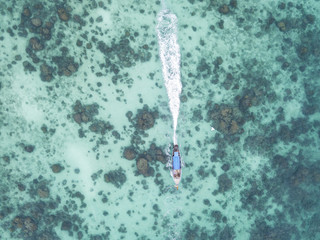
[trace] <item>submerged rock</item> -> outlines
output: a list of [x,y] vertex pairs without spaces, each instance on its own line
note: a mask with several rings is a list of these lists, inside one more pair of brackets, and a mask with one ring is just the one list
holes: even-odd
[[66,231],[67,231],[71,230],[72,224],[70,221],[63,221],[61,225],[61,230]]
[[125,173],[125,172],[121,167],[116,170],[110,171],[104,175],[104,178],[105,182],[110,183],[111,183],[117,187],[118,188],[119,188],[125,183],[127,179]]
[[279,21],[277,24],[278,27],[280,31],[285,32],[286,30],[286,25],[284,21]]
[[49,82],[53,79],[53,68],[48,65],[45,63],[43,63],[40,67],[40,77],[42,81]]
[[187,102],[188,101],[188,97],[185,95],[181,95],[180,97],[180,101],[183,103]]
[[27,7],[26,6],[23,10],[21,15],[25,16],[26,17],[30,17],[31,16],[31,12],[29,8]]
[[233,228],[228,225],[226,225],[223,230],[219,233],[219,239],[235,239],[235,232]]
[[225,172],[224,174],[223,174],[218,177],[219,191],[219,192],[223,192],[222,193],[227,191],[231,189],[232,187],[232,181]]
[[308,47],[305,45],[301,45],[297,47],[296,50],[299,57],[300,58],[304,60],[305,59],[310,55],[310,51]]
[[215,126],[217,126],[217,129],[222,132],[229,135],[233,135],[237,133],[241,133],[241,130],[239,126],[240,124],[241,126],[244,122],[241,111],[238,108],[229,106],[222,106],[216,105],[214,109],[211,111],[210,115],[211,119],[215,121]]
[[272,163],[272,167],[275,168],[277,169],[275,170],[282,170],[282,171],[287,169],[289,165],[290,160],[285,157],[282,156],[277,154],[277,155],[274,156],[271,163]]
[[27,71],[32,72],[36,71],[36,69],[30,62],[26,61],[23,62],[24,71]]
[[193,111],[193,115],[191,119],[193,122],[198,123],[202,120],[203,120],[202,112],[201,109],[196,109]]
[[142,113],[138,115],[137,123],[137,127],[143,130],[149,129],[153,127],[154,123],[154,119],[151,113],[149,112],[144,111],[143,113],[142,111]]
[[49,189],[47,187],[43,186],[42,186],[37,189],[37,193],[40,198],[48,198],[49,196]]
[[1,158],[7,163],[10,163],[10,157],[6,155]]
[[225,4],[223,5],[219,8],[219,12],[223,14],[225,14],[229,13],[229,9],[228,5]]
[[152,143],[147,151],[143,153],[143,158],[147,159],[149,162],[154,161],[158,161],[162,163],[166,163],[167,162],[167,158],[166,154],[162,151],[160,147],[157,147],[155,143]]
[[203,78],[207,78],[212,74],[212,70],[209,64],[206,60],[207,59],[202,58],[199,63],[197,67],[197,71],[200,75]]
[[79,66],[79,64],[74,61],[74,57],[67,56],[68,50],[69,49],[64,47],[60,49],[62,53],[62,56],[56,56],[52,57],[52,61],[58,66],[58,71],[57,71],[59,76],[70,76],[78,70]]
[[25,191],[26,190],[26,186],[24,184],[20,183],[17,184],[18,186],[19,191]]
[[128,160],[133,160],[136,156],[136,154],[133,148],[127,147],[126,147],[123,153],[124,158],[126,158]]
[[283,141],[285,142],[289,142],[293,140],[294,133],[293,135],[293,133],[290,129],[288,125],[281,124],[279,130],[279,138]]
[[20,228],[24,230],[25,233],[29,236],[30,236],[38,229],[38,225],[36,223],[31,217],[25,216],[16,216],[12,221],[12,225],[16,227],[16,228]]
[[121,137],[119,132],[115,130],[112,131],[112,136],[116,138],[114,139],[120,140]]
[[24,220],[24,226],[25,230],[29,232],[33,232],[37,230],[38,227],[34,220],[30,217],[26,217]]
[[39,18],[32,18],[31,21],[32,25],[36,27],[40,27],[42,24],[42,20]]
[[256,219],[255,224],[250,232],[250,240],[256,239],[277,240],[279,239],[284,240],[288,240],[292,239],[292,234],[296,232],[296,228],[294,226],[287,224],[282,224],[278,222],[276,222],[271,226],[267,224],[265,220]]
[[139,158],[136,163],[137,168],[139,172],[140,173],[144,175],[145,176],[149,175],[148,174],[148,161],[144,158]]
[[76,14],[74,14],[73,17],[73,21],[79,24],[81,25],[79,26],[85,26],[86,25],[86,21],[80,16]]
[[[137,61],[145,62],[150,60],[152,55],[149,51],[150,48],[145,45],[139,49],[135,50],[130,45],[130,40],[134,39],[134,37],[130,36],[130,32],[126,31],[124,36],[122,36],[119,41],[113,40],[111,44],[107,45],[104,41],[98,41],[96,46],[98,50],[105,55],[106,64],[106,68],[111,72],[115,74],[119,73],[121,69],[125,68],[129,68],[135,65]],[[117,83],[113,81],[113,83]]]
[[263,100],[265,98],[265,94],[264,91],[258,88],[252,88],[248,89],[245,89],[243,93],[242,92],[242,97],[240,96],[236,96],[236,101],[238,101],[238,106],[240,110],[244,113],[247,113],[250,107],[259,105]]
[[230,164],[228,163],[226,163],[222,165],[221,168],[223,171],[227,172],[230,168]]
[[130,111],[129,110],[126,114],[126,116],[130,122],[132,120],[131,117],[132,119],[133,113]]
[[33,152],[35,148],[35,146],[33,145],[26,145],[24,148],[25,151],[29,153]]
[[138,129],[145,130],[149,129],[153,127],[155,123],[155,119],[156,119],[158,115],[156,111],[151,111],[148,107],[147,105],[144,105],[143,109],[138,110],[138,112],[135,119],[136,121],[136,126]]
[[239,102],[239,106],[240,110],[245,111],[249,109],[252,105],[252,98],[248,95],[246,95],[240,99]]
[[59,173],[64,170],[64,167],[59,164],[55,164],[51,166],[51,169],[53,173]]
[[164,164],[167,162],[166,156],[160,148],[156,148],[155,151],[156,156],[155,156],[157,161],[159,161]]
[[[93,117],[99,113],[98,108],[99,110],[99,105],[95,103],[90,105],[82,105],[82,103],[78,100],[77,100],[73,108],[74,111],[73,118],[78,124],[85,123],[89,122],[93,120]],[[95,130],[94,128],[93,126],[93,130]]]
[[297,186],[303,183],[308,177],[310,172],[309,169],[301,165],[302,166],[298,166],[296,170],[294,172],[290,178],[290,182],[293,186]]
[[32,49],[36,51],[44,50],[43,49],[44,47],[39,38],[35,37],[33,37],[29,40],[29,44],[31,48]]
[[51,38],[51,29],[53,26],[53,24],[49,22],[47,22],[45,27],[42,27],[39,29],[40,33],[44,40],[50,40]]
[[230,6],[234,8],[238,7],[237,6],[237,0],[230,0]]
[[302,113],[306,116],[312,115],[316,113],[317,111],[317,107],[313,105],[309,104],[305,102],[302,108]]
[[216,223],[222,222],[221,221],[221,220],[223,216],[220,211],[216,210],[213,210],[211,213],[211,217],[213,218]]
[[69,14],[65,8],[61,7],[60,6],[57,10],[58,15],[60,20],[65,21],[65,22],[69,20]]
[[111,131],[113,128],[113,126],[108,122],[106,122],[101,120],[97,120],[95,121],[89,126],[89,130],[95,133],[99,133],[103,135],[106,134],[107,131]]

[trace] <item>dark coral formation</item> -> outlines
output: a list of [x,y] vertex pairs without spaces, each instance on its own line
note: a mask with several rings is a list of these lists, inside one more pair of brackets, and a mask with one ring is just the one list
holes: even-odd
[[163,151],[162,148],[158,147],[157,147],[155,143],[152,143],[150,146],[150,147],[147,152],[151,157],[152,159],[153,160],[161,162],[163,164],[165,164],[167,161],[167,157]]
[[78,123],[78,124],[90,122],[92,121],[94,116],[95,116],[100,112],[98,111],[99,107],[98,104],[84,105],[78,100],[77,100],[73,108],[74,112],[73,117],[74,121]]
[[129,147],[127,147],[124,149],[123,156],[123,157],[127,159],[127,160],[131,160],[135,159],[136,155],[136,153],[134,149]]
[[250,235],[250,240],[257,239],[257,240],[270,239],[270,240],[275,239],[279,239],[288,240],[292,239],[293,234],[297,234],[297,230],[295,226],[288,224],[283,224],[272,226],[268,225],[264,220],[260,219],[255,222],[257,227],[253,230],[252,231]]
[[57,9],[57,13],[59,17],[59,19],[66,22],[68,21],[70,17],[70,13],[62,6],[59,6]]
[[219,12],[223,14],[225,14],[229,13],[229,6],[225,4],[223,5],[219,8]]
[[29,153],[32,153],[34,151],[35,147],[34,145],[25,145],[24,148],[25,151]]
[[98,133],[102,135],[106,134],[106,132],[112,131],[113,127],[109,122],[107,122],[100,120],[94,120],[92,124],[89,126],[89,130],[95,133]]
[[54,62],[58,67],[58,68],[57,72],[59,76],[65,75],[63,76],[70,76],[78,70],[79,66],[79,64],[74,61],[74,57],[67,56],[68,49],[66,48],[62,49],[61,48],[62,54],[61,56],[53,56],[52,58],[52,62]]
[[[102,120],[97,119],[96,116],[98,115],[99,111],[99,105],[95,103],[86,105],[83,105],[78,99],[73,107],[73,110],[72,117],[75,122],[79,124],[81,128],[78,131],[80,139],[81,138],[86,137],[86,133],[89,131],[102,136],[106,135],[106,133],[111,132],[112,136],[117,140],[121,140],[121,136],[118,131],[114,130],[114,126],[108,121]],[[108,142],[103,138],[102,138],[98,141],[97,142],[97,146],[100,144],[105,144]],[[91,123],[90,124],[88,128],[84,125],[87,123]]]
[[[67,187],[65,189],[70,197],[69,201],[62,203],[61,198],[50,193],[49,185],[52,184],[41,176],[32,180],[29,175],[23,178],[23,184],[18,182],[17,187],[20,191],[30,195],[30,199],[24,202],[20,202],[18,205],[12,201],[10,203],[8,193],[2,192],[0,199],[7,204],[0,207],[0,211],[1,227],[5,228],[9,230],[12,238],[23,239],[60,239],[56,233],[55,228],[63,226],[61,229],[67,231],[70,236],[78,235],[78,239],[82,239],[84,233],[88,227],[83,224],[84,220],[74,213],[77,209],[86,208],[85,204],[83,203],[84,197],[80,192],[76,193],[69,191]],[[81,199],[81,206],[74,201],[77,198]],[[69,226],[72,221],[72,228],[67,227]],[[1,176],[5,178],[7,176]],[[3,190],[1,186],[1,192]]]
[[142,111],[137,117],[137,125],[139,129],[145,130],[153,127],[154,123],[154,119],[151,113],[146,111]]
[[42,185],[37,189],[37,193],[40,198],[48,198],[50,194],[50,192],[48,188],[49,187],[44,186],[46,185]]
[[[40,68],[40,77],[42,81],[49,82],[55,78],[53,77],[57,74],[60,76],[70,76],[78,70],[79,64],[74,61],[74,57],[70,56],[67,56],[68,50],[66,47],[62,47],[62,56],[57,56],[50,52],[52,51],[47,51],[43,55],[43,50],[47,49],[51,50],[51,46],[48,45],[47,41],[51,39],[55,31],[55,25],[57,25],[57,16],[62,22],[66,22],[70,19],[70,14],[64,6],[57,6],[57,15],[52,16],[42,3],[31,6],[25,6],[21,14],[21,19],[19,27],[19,36],[28,37],[28,31],[34,35],[30,39],[26,51],[34,64],[41,63]],[[24,63],[25,70],[36,71],[36,68],[27,61]],[[56,68],[46,64],[48,57],[58,68],[56,72]],[[58,39],[56,42],[58,46],[60,40],[65,36],[59,32],[57,33]]]
[[[301,4],[292,2],[288,3],[280,2],[276,11],[271,13],[261,25],[261,31],[250,26],[250,17],[245,14],[236,18],[238,27],[252,33],[257,40],[266,34],[273,34],[282,44],[278,55],[270,64],[273,68],[270,73],[264,62],[250,56],[238,56],[239,52],[231,52],[229,56],[213,57],[206,53],[208,42],[200,40],[199,47],[204,54],[197,59],[196,77],[191,71],[188,75],[189,79],[185,82],[185,86],[192,79],[192,89],[199,87],[204,90],[203,86],[213,86],[208,90],[209,100],[206,105],[207,113],[207,121],[218,130],[212,138],[202,142],[205,147],[209,147],[211,143],[216,145],[211,151],[212,155],[210,160],[220,167],[225,173],[218,177],[219,190],[214,190],[213,195],[219,195],[219,193],[232,194],[231,189],[236,188],[237,181],[245,183],[240,192],[242,204],[241,208],[254,216],[256,220],[250,231],[250,239],[292,239],[309,238],[313,234],[300,231],[296,226],[303,222],[304,226],[310,225],[311,232],[316,233],[315,225],[310,222],[313,217],[318,224],[320,220],[313,210],[320,206],[316,201],[319,191],[314,191],[315,183],[320,169],[315,166],[316,159],[314,151],[315,146],[314,141],[320,136],[319,125],[319,120],[314,118],[319,111],[319,84],[312,79],[318,79],[319,71],[313,62],[319,59],[319,41],[314,40],[320,36],[319,31],[312,26],[317,21],[314,15],[307,13],[308,9]],[[209,26],[210,32],[216,33],[228,29],[225,20],[238,11],[236,0],[222,5],[212,1],[207,10],[220,12],[221,19],[216,22],[214,26]],[[257,175],[245,178],[239,176],[239,171],[250,171],[245,164],[251,161],[255,162],[261,157],[265,160],[255,171]],[[201,106],[191,112],[192,122],[201,121]],[[264,211],[268,211],[268,205],[271,201],[276,209],[274,213],[268,214],[261,220],[258,215]],[[201,228],[194,224],[191,230],[194,238],[201,238]],[[223,97],[222,102],[210,101],[211,97],[225,93],[219,89],[226,90],[227,97]],[[197,172],[200,179],[212,176],[200,167]],[[236,239],[233,232],[225,230],[230,233],[225,235],[221,233],[222,239]],[[225,59],[232,61],[236,59],[241,66],[236,66],[232,63],[227,65]],[[238,156],[242,152],[254,158],[249,160],[244,156]],[[220,201],[221,208],[229,208],[226,202]],[[292,10],[299,11],[301,15],[291,14]],[[205,81],[208,85],[196,83],[201,80]],[[291,105],[296,105],[296,109],[286,108]],[[186,57],[190,58],[193,54],[187,52]],[[201,127],[196,126],[194,131],[200,131]],[[201,144],[194,140],[194,142],[201,149]],[[248,11],[254,10],[250,7],[243,10]],[[219,219],[219,213],[212,214]],[[298,96],[304,91],[305,97]],[[195,32],[197,27],[190,26]],[[207,236],[203,239],[215,238]],[[205,199],[203,204],[209,204]],[[219,234],[214,235],[219,240]],[[236,154],[229,154],[235,150]],[[216,171],[211,171],[214,176]],[[240,134],[247,130],[246,134]]]
[[151,144],[150,148],[146,151],[141,149],[145,143],[143,139],[145,135],[145,131],[153,127],[155,123],[155,121],[158,117],[158,112],[155,110],[150,110],[148,106],[144,104],[144,108],[138,110],[136,115],[133,119],[133,112],[127,112],[126,116],[131,124],[132,123],[136,130],[131,137],[131,143],[132,145],[125,148],[122,154],[124,158],[129,159],[127,160],[132,160],[136,158],[136,164],[138,172],[139,173],[145,176],[153,176],[154,172],[153,168],[149,166],[149,163],[153,161],[159,161],[162,163],[166,163],[166,157],[162,150],[154,144]]
[[[154,168],[149,165],[157,166],[155,167],[158,168],[156,163],[161,162],[159,163],[163,164],[167,163],[167,157],[160,147],[157,147],[155,143],[152,143],[147,151],[141,150],[138,148],[130,147],[126,147],[123,152],[123,157],[129,160],[132,160],[136,158],[136,165],[138,173],[139,173],[146,177],[150,176],[154,176]],[[159,187],[163,187],[163,183],[160,179],[156,179],[157,184],[158,182]]]
[[151,111],[147,105],[144,105],[143,109],[139,109],[136,115],[135,120],[136,124],[136,128],[140,130],[146,130],[151,128],[154,126],[156,118],[158,118],[158,114],[156,110]]
[[121,167],[116,170],[110,171],[104,175],[104,181],[108,183],[111,183],[118,188],[122,188],[120,187],[125,183],[127,179],[125,173],[125,172]]
[[126,31],[119,41],[113,39],[112,43],[109,45],[102,41],[97,41],[97,49],[105,55],[105,63],[109,72],[113,72],[114,74],[118,74],[121,69],[131,67],[135,65],[137,61],[145,62],[150,60],[152,55],[148,50],[148,45],[145,45],[138,50],[133,49],[130,45],[130,39],[134,39],[134,36],[131,36],[130,32]]
[[26,61],[24,61],[23,64],[24,70],[27,71],[32,72],[36,71],[36,69],[30,62]]
[[65,169],[62,165],[58,164],[53,164],[52,166],[51,164],[51,169],[53,173],[59,173]]
[[140,173],[144,175],[144,176],[148,176],[149,174],[148,175],[149,169],[148,162],[145,158],[141,157],[142,158],[138,158],[136,162],[137,169],[139,172]]
[[231,189],[232,187],[232,181],[228,176],[226,173],[224,173],[218,177],[219,191],[219,192],[223,192],[222,193],[227,191]]
[[42,81],[49,82],[53,79],[53,72],[54,72],[53,68],[48,65],[44,62],[45,63],[41,64],[40,69],[40,77]]
[[44,47],[41,42],[39,38],[35,37],[31,37],[33,38],[30,38],[29,42],[29,46],[32,50],[37,51],[43,50]]
[[244,120],[243,115],[240,110],[239,108],[226,105],[220,105],[216,104],[213,109],[209,114],[210,119],[214,121],[214,126],[216,126],[218,130],[225,134],[232,135],[243,132],[242,131],[241,127],[244,123]]
[[34,235],[34,233],[38,228],[37,224],[36,223],[31,217],[27,216],[16,216],[12,221],[12,226],[15,228],[21,229],[25,236],[30,237]]

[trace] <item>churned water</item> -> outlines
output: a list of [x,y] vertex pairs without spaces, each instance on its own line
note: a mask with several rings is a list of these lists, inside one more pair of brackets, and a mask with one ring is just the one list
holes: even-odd
[[177,35],[180,57],[179,72],[182,88],[177,126],[178,145],[185,164],[182,181],[177,192],[166,165],[172,152],[172,136],[174,128],[162,66],[157,31],[158,17],[162,7],[160,1],[26,1],[0,1],[0,239],[185,239],[314,240],[320,239],[320,190],[320,140],[320,69],[319,65],[320,55],[320,2],[316,0],[304,1],[212,1],[206,0],[168,1],[167,6],[177,19]]
[[176,15],[172,13],[169,9],[163,8],[158,15],[157,31],[159,47],[159,53],[162,64],[162,71],[164,80],[164,84],[167,90],[169,102],[169,105],[173,120],[173,143],[177,144],[176,132],[180,107],[180,96],[182,89],[182,85],[180,79],[180,49],[177,38],[178,37],[177,26],[177,19]]

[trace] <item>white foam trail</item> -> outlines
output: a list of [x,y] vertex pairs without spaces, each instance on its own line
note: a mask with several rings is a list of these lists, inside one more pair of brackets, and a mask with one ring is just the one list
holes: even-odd
[[179,194],[174,186],[170,185],[164,190],[163,201],[163,205],[164,213],[162,214],[161,225],[162,226],[164,226],[163,237],[163,239],[169,240],[181,240],[182,238],[181,234],[183,225],[182,222],[183,210],[183,206],[181,203],[181,199],[179,196]]
[[173,140],[174,144],[177,144],[176,130],[179,113],[180,103],[180,96],[182,85],[180,79],[180,50],[179,46],[177,42],[177,19],[176,15],[170,12],[166,7],[164,2],[162,1],[163,9],[158,15],[158,23],[156,28],[158,37],[160,58],[162,63],[162,71],[164,80],[168,95],[169,101],[169,105],[173,120],[173,129],[174,127]]

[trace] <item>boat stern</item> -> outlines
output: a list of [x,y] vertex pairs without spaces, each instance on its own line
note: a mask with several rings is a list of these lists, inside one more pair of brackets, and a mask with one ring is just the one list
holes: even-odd
[[174,181],[177,186],[180,182],[181,178],[174,178]]

